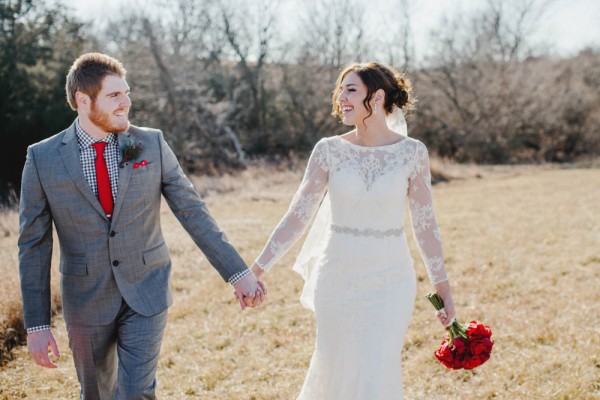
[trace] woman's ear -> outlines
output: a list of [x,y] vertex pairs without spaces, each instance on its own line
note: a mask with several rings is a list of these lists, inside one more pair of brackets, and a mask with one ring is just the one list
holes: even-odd
[[383,89],[378,89],[373,95],[373,102],[376,104],[380,104],[382,107],[385,101],[385,93]]

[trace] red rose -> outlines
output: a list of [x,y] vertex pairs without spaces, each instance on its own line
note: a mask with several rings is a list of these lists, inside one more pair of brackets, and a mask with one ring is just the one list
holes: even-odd
[[482,364],[488,360],[490,356],[490,355],[486,353],[482,353],[479,355],[473,355],[465,359],[463,364],[463,368],[466,369],[472,369]]
[[467,326],[466,333],[469,338],[474,337],[490,337],[492,333],[490,328],[487,326],[477,322],[478,321],[471,321]]
[[474,338],[469,340],[469,348],[470,352],[474,355],[479,355],[485,353],[490,354],[492,349],[493,343],[491,339],[487,337],[483,338]]
[[482,364],[486,362],[490,357],[490,353],[482,353],[479,355]]
[[474,368],[482,364],[482,361],[479,356],[472,356],[465,360],[463,367],[469,370]]
[[455,366],[455,356],[452,348],[449,344],[448,340],[444,339],[439,349],[437,349],[434,353],[435,356],[440,362],[442,364],[448,368],[452,369],[456,369]]
[[454,339],[452,343],[454,347],[454,350],[456,354],[461,356],[465,354],[468,348],[465,339],[461,338],[462,337],[458,337]]

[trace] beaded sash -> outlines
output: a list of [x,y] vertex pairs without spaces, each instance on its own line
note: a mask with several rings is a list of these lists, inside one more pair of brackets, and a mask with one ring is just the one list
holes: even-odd
[[382,230],[378,230],[369,228],[362,229],[336,225],[331,225],[332,232],[349,234],[353,236],[365,236],[370,237],[381,238],[393,236],[401,236],[404,232],[404,228]]

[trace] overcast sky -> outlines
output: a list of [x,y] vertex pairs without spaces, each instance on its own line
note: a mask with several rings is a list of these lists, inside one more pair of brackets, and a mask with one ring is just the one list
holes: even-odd
[[[533,39],[537,42],[543,41],[551,45],[558,54],[565,56],[576,54],[581,49],[589,46],[600,47],[600,0],[554,0],[541,21],[538,33]],[[482,0],[413,0],[413,32],[418,53],[424,53],[418,49],[427,48],[427,40],[430,30],[434,28],[444,14],[455,12],[457,8],[467,11],[471,8],[482,4]],[[119,14],[124,8],[138,0],[78,0],[74,2],[64,2],[75,11],[77,15],[85,20],[97,18],[108,19]],[[390,0],[364,0],[368,7],[366,20],[371,21],[377,20],[379,14],[389,12]],[[282,0],[283,7],[282,12],[286,19],[294,19],[294,9],[303,0]],[[294,20],[289,24],[295,24]],[[286,21],[284,25],[289,26]]]

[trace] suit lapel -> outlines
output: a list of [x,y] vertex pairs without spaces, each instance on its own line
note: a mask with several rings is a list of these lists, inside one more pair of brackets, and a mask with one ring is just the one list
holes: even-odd
[[78,189],[86,200],[91,204],[98,213],[108,220],[108,219],[98,200],[92,191],[83,173],[80,157],[79,146],[76,136],[75,127],[73,123],[67,130],[63,138],[62,145],[60,149],[62,160],[68,173]]
[[[122,207],[123,203],[127,190],[133,167],[132,162],[127,162],[123,166],[119,166],[119,181],[116,201],[112,219],[112,224],[113,226],[118,217]],[[117,134],[119,149],[121,149],[126,145],[128,140],[131,138],[131,134],[128,132],[125,132]]]

